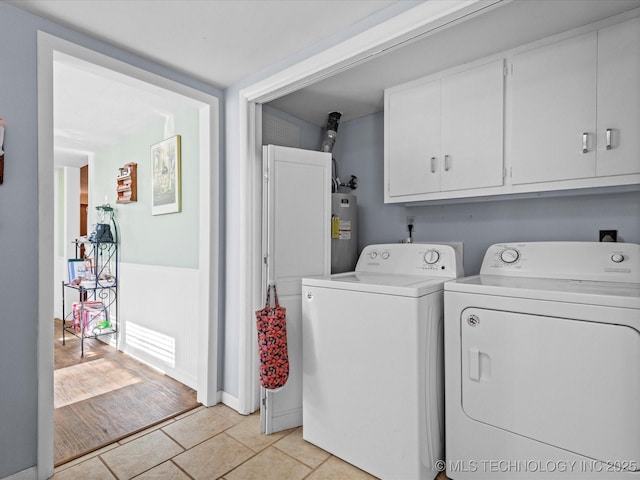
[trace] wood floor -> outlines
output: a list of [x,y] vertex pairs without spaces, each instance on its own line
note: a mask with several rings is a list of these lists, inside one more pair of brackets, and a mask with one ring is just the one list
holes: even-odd
[[54,440],[54,465],[59,465],[184,412],[199,406],[194,390],[133,359],[98,340],[85,340],[85,357],[81,359],[79,339],[70,335],[66,336],[66,345],[62,345],[62,321],[55,319],[54,414],[55,427]]

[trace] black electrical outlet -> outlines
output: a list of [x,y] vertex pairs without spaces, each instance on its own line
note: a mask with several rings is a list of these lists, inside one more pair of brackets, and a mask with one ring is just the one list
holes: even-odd
[[599,233],[599,241],[602,242],[617,242],[617,230],[600,230]]

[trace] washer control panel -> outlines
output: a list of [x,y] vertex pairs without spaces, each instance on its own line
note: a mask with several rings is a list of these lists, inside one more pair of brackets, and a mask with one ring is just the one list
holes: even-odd
[[389,244],[371,245],[364,248],[359,258],[355,271],[386,274],[422,275],[429,276],[458,277],[463,276],[462,257],[462,252],[450,245],[442,244]]
[[526,242],[516,243],[494,244],[487,249],[479,274],[484,274],[541,278],[556,278],[582,280],[627,282],[640,283],[640,245],[627,243],[599,242]]

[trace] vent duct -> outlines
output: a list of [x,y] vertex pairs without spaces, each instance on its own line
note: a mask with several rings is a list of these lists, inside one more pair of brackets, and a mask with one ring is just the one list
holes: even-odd
[[329,114],[326,133],[323,141],[321,147],[321,152],[332,152],[337,136],[337,132],[340,120],[342,114],[339,112],[333,112]]

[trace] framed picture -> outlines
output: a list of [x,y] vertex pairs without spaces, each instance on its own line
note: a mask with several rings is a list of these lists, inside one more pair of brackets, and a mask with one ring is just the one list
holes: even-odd
[[71,283],[75,281],[73,280],[84,278],[87,276],[87,266],[84,259],[68,259],[68,282]]
[[179,134],[151,146],[152,208],[152,215],[156,215],[180,212],[181,206],[181,178],[180,174],[181,168],[181,138]]

